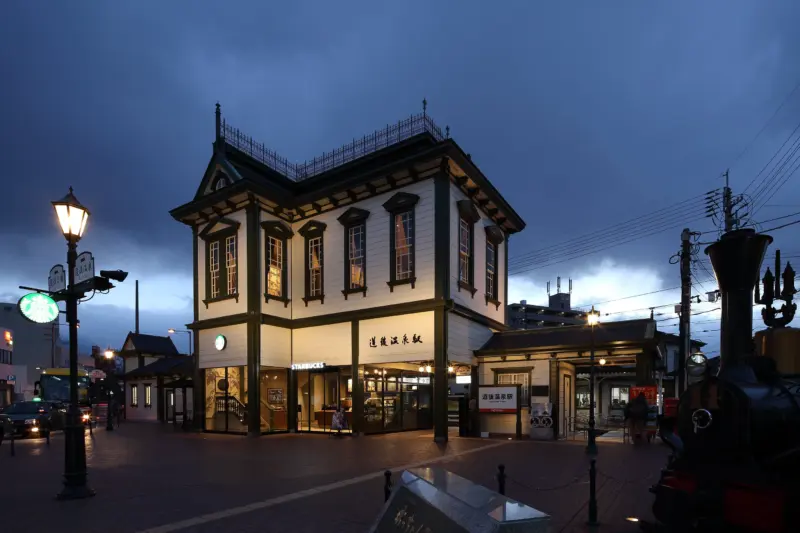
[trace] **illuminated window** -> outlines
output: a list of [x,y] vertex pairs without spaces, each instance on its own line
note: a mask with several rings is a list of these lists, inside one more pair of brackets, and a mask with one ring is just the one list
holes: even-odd
[[497,298],[496,255],[496,245],[490,242],[487,242],[486,251],[486,297],[495,301]]
[[521,385],[520,390],[520,398],[522,406],[529,406],[529,372],[511,372],[507,373],[503,372],[496,372],[496,385]]
[[226,261],[227,285],[227,294],[230,295],[236,294],[237,290],[237,275],[236,236],[230,236],[225,239]]
[[145,384],[144,387],[144,395],[145,397],[144,399],[145,403],[143,407],[148,408],[152,407],[151,398],[151,385],[149,384]]
[[319,300],[324,303],[324,248],[323,233],[327,225],[318,221],[312,220],[305,224],[298,232],[305,238],[305,295],[304,300],[307,306],[309,301],[314,300]]
[[472,225],[462,218],[459,222],[459,280],[466,284],[470,284],[471,275],[471,252],[472,230]]
[[209,246],[209,263],[210,285],[210,299],[218,298],[220,295],[219,278],[220,272],[219,249],[219,242],[212,242]]
[[267,242],[267,292],[269,296],[278,297],[283,297],[283,278],[284,274],[283,249],[283,241],[270,235]]
[[407,211],[395,215],[394,232],[395,280],[406,280],[412,278],[414,273],[414,256],[413,252],[414,236],[413,211]]
[[611,407],[613,409],[621,409],[625,407],[629,401],[629,387],[612,387],[610,392]]
[[289,301],[288,276],[288,262],[289,254],[288,242],[294,234],[283,222],[276,220],[261,222],[265,235],[265,291],[264,296],[266,301],[277,300],[287,305]]
[[366,286],[365,267],[366,246],[365,239],[365,224],[359,224],[348,229],[348,250],[349,272],[349,289],[358,289]]
[[130,388],[131,393],[130,402],[131,407],[138,407],[138,385],[131,385]]

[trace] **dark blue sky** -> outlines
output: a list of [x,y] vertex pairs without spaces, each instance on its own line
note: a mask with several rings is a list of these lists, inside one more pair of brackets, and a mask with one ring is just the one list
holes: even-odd
[[[7,260],[0,263],[0,300],[15,301],[18,284],[44,285],[49,267],[64,260],[65,249],[48,202],[64,195],[69,184],[93,213],[82,249],[93,250],[99,268],[124,268],[132,275],[120,288],[81,306],[82,339],[117,347],[133,324],[133,279],[142,280],[142,330],[155,334],[191,321],[191,246],[189,230],[168,217],[168,210],[191,199],[211,154],[214,103],[219,100],[229,121],[292,160],[305,160],[419,110],[424,96],[429,102],[428,112],[461,144],[528,223],[528,228],[510,241],[512,258],[663,208],[721,185],[720,173],[730,166],[733,187],[741,189],[753,178],[800,121],[800,94],[795,94],[754,143],[750,143],[800,78],[800,1],[509,2],[501,9],[479,1],[404,2],[387,7],[375,2],[294,2],[284,8],[263,2],[148,2],[16,2],[5,5],[0,28],[0,57],[2,116],[0,160],[4,202],[2,232]],[[678,285],[678,269],[667,262],[679,245],[680,227],[656,236],[526,273],[512,280],[512,299],[545,302],[544,283],[559,275],[574,278],[576,303],[591,303]],[[800,210],[800,179],[794,176],[755,218],[761,221]],[[604,310],[621,311],[677,301],[677,291],[607,305]],[[800,252],[797,230],[776,232],[776,244],[787,252]],[[711,222],[699,221],[691,229],[712,230]],[[620,240],[633,230],[623,226]]]

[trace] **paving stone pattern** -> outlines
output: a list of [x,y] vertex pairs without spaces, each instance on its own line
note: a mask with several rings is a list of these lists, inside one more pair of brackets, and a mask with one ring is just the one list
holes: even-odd
[[[135,533],[153,528],[160,533],[172,530],[163,526],[268,500],[258,509],[192,525],[178,531],[195,532],[363,532],[375,520],[383,505],[383,470],[433,461],[461,476],[496,490],[497,464],[505,463],[507,475],[506,495],[550,514],[553,518],[553,532],[585,531],[588,493],[588,460],[580,442],[518,442],[452,438],[446,446],[433,444],[431,432],[414,432],[357,438],[310,435],[278,435],[252,439],[235,436],[181,433],[168,426],[127,422],[112,434],[99,429],[86,438],[90,485],[98,492],[95,498],[67,503],[53,500],[60,487],[63,464],[63,436],[54,436],[49,447],[42,441],[17,441],[15,457],[11,457],[8,440],[0,446],[0,500],[7,518],[2,529],[11,533],[41,531]],[[600,517],[604,532],[624,532],[637,530],[627,516],[648,518],[652,497],[646,489],[655,482],[668,452],[661,444],[636,446],[602,442],[597,462]],[[289,501],[269,502],[282,496]],[[295,495],[310,489],[322,491]]]

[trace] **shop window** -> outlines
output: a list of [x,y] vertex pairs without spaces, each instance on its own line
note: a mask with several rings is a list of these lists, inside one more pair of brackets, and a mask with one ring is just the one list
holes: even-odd
[[529,372],[496,372],[496,385],[521,385],[520,399],[523,406],[529,406]]
[[[485,231],[486,235],[486,264],[485,268],[486,276],[486,291],[485,296],[487,305],[491,303],[498,309],[501,304],[499,299],[498,267],[499,263],[498,258],[499,246],[504,239],[502,230],[496,226],[488,226]],[[523,317],[522,322],[525,322]]]
[[393,292],[395,286],[403,284],[410,284],[413,289],[416,281],[415,271],[415,206],[419,200],[419,196],[403,192],[398,192],[382,205],[390,213],[390,279],[387,283]]
[[312,220],[305,224],[298,232],[304,237],[305,243],[305,295],[303,300],[307,306],[310,301],[318,300],[324,304],[324,244],[323,235],[327,225],[321,222]]
[[459,258],[458,263],[458,288],[468,290],[473,297],[476,291],[474,287],[474,225],[480,220],[480,216],[472,201],[468,200],[456,201],[456,205],[459,216],[458,235]]
[[130,388],[131,394],[130,399],[130,403],[131,407],[138,407],[138,385],[131,385]]
[[6,364],[11,365],[12,363],[12,351],[3,349],[0,349],[0,364]]
[[145,384],[144,387],[144,407],[146,408],[150,408],[152,407],[151,388],[152,390],[151,384]]
[[265,301],[274,300],[283,302],[286,307],[290,300],[288,296],[288,242],[294,233],[280,221],[266,221],[261,224],[265,234],[265,284],[266,290],[264,294]]
[[[205,230],[198,235],[206,241],[206,293],[204,304],[208,304],[215,301],[231,298],[238,298],[238,259],[237,234],[239,223],[225,218],[221,218],[209,223]],[[222,225],[224,229],[214,230]]]
[[260,412],[260,427],[262,433],[266,433],[288,431],[288,407],[287,368],[275,368],[261,367],[259,381],[261,401]]
[[629,401],[629,387],[612,387],[610,393],[611,409],[622,409],[626,406]]
[[205,430],[212,431],[242,433],[247,431],[248,408],[246,403],[247,377],[244,366],[237,367],[205,368]]
[[365,296],[367,288],[366,281],[366,220],[369,215],[368,211],[353,207],[349,209],[338,218],[339,222],[343,225],[345,234],[344,263],[344,286],[342,292],[347,300],[348,295],[360,292]]

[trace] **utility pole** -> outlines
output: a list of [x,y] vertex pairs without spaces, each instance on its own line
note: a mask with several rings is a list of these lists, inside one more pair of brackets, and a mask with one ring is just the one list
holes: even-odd
[[680,267],[681,285],[681,308],[679,326],[679,335],[680,339],[679,352],[679,369],[678,376],[676,380],[676,393],[679,395],[684,389],[686,382],[685,370],[686,366],[686,361],[690,353],[690,334],[691,276],[691,231],[686,227],[682,232],[681,237]]
[[724,224],[724,230],[726,233],[733,230],[733,227],[736,221],[733,214],[733,204],[732,191],[729,185],[729,170],[726,170],[724,174],[725,178],[725,186],[723,190],[723,202]]

